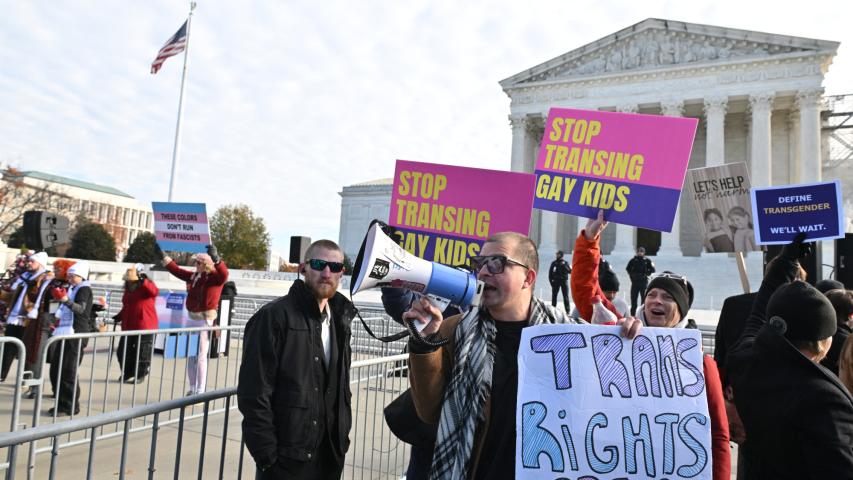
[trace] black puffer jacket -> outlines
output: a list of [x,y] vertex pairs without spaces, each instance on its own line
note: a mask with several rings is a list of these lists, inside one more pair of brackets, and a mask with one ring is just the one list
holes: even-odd
[[243,356],[238,385],[238,405],[243,417],[243,434],[248,449],[259,465],[272,464],[279,458],[306,461],[315,456],[324,434],[328,434],[341,463],[349,446],[349,433],[351,426],[351,393],[349,383],[349,371],[351,362],[350,323],[355,314],[355,309],[351,302],[338,292],[329,301],[332,315],[333,349],[329,370],[336,372],[337,383],[325,385],[324,354],[321,337],[320,311],[317,302],[302,280],[297,280],[286,295],[262,307],[247,323],[244,336]]
[[834,375],[802,354],[784,337],[779,328],[765,322],[765,311],[770,296],[781,285],[792,280],[797,269],[796,260],[777,257],[775,266],[770,268],[755,299],[752,312],[741,339],[728,356],[729,375],[733,382],[736,407],[745,425],[747,441],[743,449],[747,465],[747,478],[760,480],[767,479],[853,479],[853,397]]

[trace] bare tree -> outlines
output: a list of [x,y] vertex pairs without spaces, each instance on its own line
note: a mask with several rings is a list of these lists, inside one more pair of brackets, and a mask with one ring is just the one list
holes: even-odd
[[23,172],[13,167],[7,167],[1,170],[2,177],[0,184],[0,239],[6,240],[16,229],[22,225],[24,212],[30,210],[44,210],[72,217],[77,208],[77,202],[65,193],[61,188],[46,182],[26,182]]

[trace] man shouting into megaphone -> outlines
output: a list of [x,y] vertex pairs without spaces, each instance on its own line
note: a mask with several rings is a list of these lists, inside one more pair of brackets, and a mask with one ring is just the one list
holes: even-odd
[[[515,471],[516,405],[518,382],[517,358],[522,329],[528,326],[551,323],[586,323],[580,319],[570,317],[533,296],[539,262],[537,247],[528,237],[514,232],[502,232],[489,237],[485,242],[479,256],[471,257],[471,266],[484,285],[480,308],[473,308],[465,314],[443,319],[442,313],[425,299],[416,302],[403,316],[426,325],[419,336],[411,336],[409,358],[411,390],[418,416],[425,422],[439,425],[430,479],[512,479]],[[630,317],[622,321],[622,335],[633,339],[639,331],[640,321]],[[439,337],[450,341],[441,347],[432,346]]]

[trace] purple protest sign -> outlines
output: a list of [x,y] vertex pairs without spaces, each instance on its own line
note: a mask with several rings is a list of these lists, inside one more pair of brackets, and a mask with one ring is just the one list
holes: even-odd
[[753,219],[755,226],[755,239],[758,244],[787,244],[800,232],[806,233],[808,241],[830,240],[844,236],[840,181],[814,183],[752,189]]

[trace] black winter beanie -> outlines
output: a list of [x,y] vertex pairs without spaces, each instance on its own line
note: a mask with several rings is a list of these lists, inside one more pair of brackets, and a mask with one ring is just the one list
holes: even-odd
[[667,292],[675,301],[678,307],[681,318],[684,319],[692,304],[694,297],[694,291],[692,285],[686,278],[679,279],[670,277],[665,275],[673,272],[664,272],[660,275],[652,278],[644,295],[644,298],[652,288],[658,288]]
[[820,291],[803,281],[794,281],[778,288],[771,296],[766,309],[766,316],[768,320],[777,316],[783,319],[786,324],[785,337],[790,340],[817,341],[833,336],[837,329],[836,313],[831,303]]
[[599,272],[599,284],[602,290],[606,292],[615,291],[619,291],[620,284],[617,275],[610,268],[604,269]]

